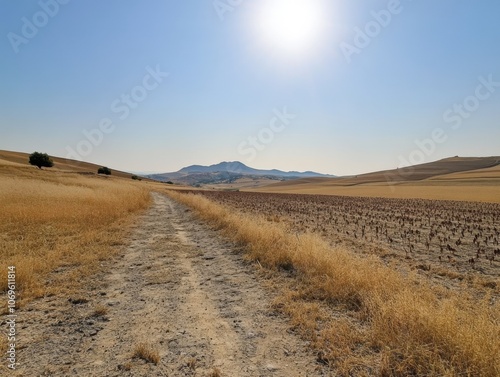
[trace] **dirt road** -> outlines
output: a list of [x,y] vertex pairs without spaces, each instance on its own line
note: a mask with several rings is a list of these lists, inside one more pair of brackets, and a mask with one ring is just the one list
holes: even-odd
[[[34,376],[215,376],[214,368],[219,368],[221,376],[324,376],[305,343],[289,332],[286,321],[274,312],[271,306],[272,293],[262,287],[254,267],[245,262],[232,244],[222,239],[219,234],[196,220],[191,212],[163,195],[154,193],[154,205],[138,222],[120,258],[110,262],[106,274],[98,275],[88,283],[85,291],[69,300],[54,296],[34,301],[19,313],[19,368],[13,375]],[[160,360],[157,365],[132,355],[141,342],[147,343],[159,353]]]

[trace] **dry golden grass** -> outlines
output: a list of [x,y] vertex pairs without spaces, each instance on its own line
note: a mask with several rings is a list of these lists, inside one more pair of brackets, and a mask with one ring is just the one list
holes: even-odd
[[[17,288],[25,299],[43,294],[51,288],[45,286],[43,279],[46,274],[59,267],[87,267],[100,260],[107,258],[112,245],[120,244],[123,235],[120,222],[130,214],[146,207],[150,201],[148,191],[133,182],[95,177],[87,177],[70,174],[59,175],[52,172],[29,169],[6,169],[0,165],[0,189],[1,194],[0,233],[0,271],[6,271],[8,265],[16,266]],[[5,274],[0,274],[0,291],[4,291],[7,283]]]
[[[284,294],[280,304],[290,316],[293,324],[304,334],[321,353],[321,359],[337,367],[342,374],[397,376],[500,376],[500,305],[486,299],[479,301],[464,294],[438,292],[415,276],[405,276],[385,266],[376,258],[361,258],[346,250],[332,249],[320,237],[310,234],[299,236],[289,233],[283,224],[267,222],[264,217],[253,216],[229,210],[198,195],[169,192],[171,197],[195,209],[202,218],[210,222],[248,249],[248,257],[271,269],[294,271],[303,288],[297,294]],[[339,318],[325,324],[325,318],[333,318],[322,309],[325,305],[349,314],[352,320]],[[345,350],[339,355],[339,349]]]
[[135,348],[133,356],[135,358],[139,358],[152,363],[156,365],[160,362],[160,356],[158,350],[150,344],[142,342],[138,344]]
[[221,377],[222,375],[219,369],[215,367],[214,367],[212,371],[210,372],[208,376],[211,377]]
[[101,305],[97,305],[93,313],[93,316],[97,317],[101,317],[107,315],[109,311],[108,307],[105,306],[100,304]]
[[[16,281],[19,307],[34,298],[52,294],[67,294],[78,287],[83,277],[97,272],[100,266],[100,262],[114,255],[123,238],[133,214],[147,207],[150,201],[149,191],[142,184],[122,179],[80,175],[68,172],[59,172],[9,164],[0,162],[0,255],[0,292],[5,292],[7,285],[7,266],[16,266]],[[6,304],[2,303],[0,307],[0,314],[6,310]]]
[[197,362],[196,358],[192,357],[187,361],[187,366],[191,371],[195,371],[197,367]]
[[[97,170],[102,166],[94,164],[75,160],[52,156],[51,157],[55,165],[47,171],[50,171],[88,173],[97,173]],[[0,165],[11,165],[31,167],[28,162],[29,158],[29,153],[0,150]],[[117,177],[131,179],[132,174],[125,172],[112,169],[112,173],[113,177]],[[149,181],[149,179],[144,179],[145,181]]]

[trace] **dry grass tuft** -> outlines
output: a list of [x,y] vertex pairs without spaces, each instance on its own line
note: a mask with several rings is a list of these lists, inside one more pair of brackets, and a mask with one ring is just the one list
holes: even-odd
[[[336,367],[342,375],[421,376],[478,376],[495,377],[500,375],[500,304],[489,302],[488,298],[476,301],[465,294],[452,293],[440,298],[431,287],[414,276],[405,276],[385,266],[375,257],[362,258],[344,249],[333,249],[317,235],[306,234],[298,238],[279,223],[271,223],[264,218],[235,212],[198,195],[169,192],[171,197],[195,209],[202,218],[210,222],[248,250],[248,257],[271,269],[292,271],[304,288],[298,293],[286,293],[278,304],[291,318],[293,324],[321,353],[321,360]],[[329,319],[319,306],[326,304],[339,310],[350,319]]]
[[139,358],[152,363],[156,365],[160,362],[160,356],[158,350],[156,350],[152,345],[142,342],[144,343],[139,343],[135,348],[133,356],[135,358]]
[[208,376],[211,377],[222,377],[222,375],[219,369],[215,367],[213,369]]
[[108,314],[109,310],[108,307],[107,307],[103,305],[97,305],[93,313],[93,316],[98,317],[102,317]]
[[197,362],[196,358],[192,357],[187,361],[187,365],[188,367],[191,371],[195,371],[197,366]]
[[122,366],[122,369],[125,371],[130,371],[132,368],[132,363],[130,362],[128,362],[126,363]]

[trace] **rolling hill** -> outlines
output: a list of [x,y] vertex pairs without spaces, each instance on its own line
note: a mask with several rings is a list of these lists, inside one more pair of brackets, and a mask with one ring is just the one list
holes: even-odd
[[456,174],[466,172],[476,171],[480,169],[494,169],[500,165],[500,157],[456,157],[448,158],[432,162],[399,169],[394,169],[368,173],[355,176],[328,178],[319,177],[315,178],[301,179],[274,184],[273,187],[313,184],[323,184],[345,186],[351,186],[375,183],[393,183],[412,182],[430,179],[438,179],[449,174]]
[[331,178],[307,178],[276,183],[261,187],[250,188],[245,190],[262,192],[335,195],[399,198],[414,198],[448,200],[461,200],[482,201],[500,203],[500,157],[494,156],[492,157],[452,157],[433,162],[400,169],[388,170],[347,177]]
[[[54,163],[53,167],[46,170],[57,171],[61,171],[74,172],[82,174],[96,174],[101,165],[57,157],[50,156]],[[29,163],[29,153],[0,150],[0,162],[4,165],[32,167]],[[117,170],[111,169],[113,177],[127,178],[130,179],[133,174]]]

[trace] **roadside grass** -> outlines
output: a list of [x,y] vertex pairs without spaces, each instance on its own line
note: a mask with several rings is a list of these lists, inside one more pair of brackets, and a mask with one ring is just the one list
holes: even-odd
[[150,344],[142,342],[136,345],[133,355],[134,358],[139,358],[146,361],[146,362],[150,362],[156,365],[158,364],[160,360],[160,356],[158,350]]
[[100,304],[96,306],[92,315],[92,316],[97,317],[103,317],[107,315],[109,311],[108,307],[104,305]]
[[334,367],[342,375],[421,376],[481,376],[492,377],[500,375],[500,305],[486,297],[480,300],[470,297],[466,293],[448,292],[431,286],[414,275],[406,276],[385,266],[375,257],[360,257],[345,249],[333,249],[317,235],[305,234],[298,237],[288,231],[284,224],[268,222],[265,217],[240,213],[217,204],[199,195],[169,191],[168,196],[196,210],[200,217],[246,248],[247,257],[272,270],[282,270],[295,277],[294,290],[284,289],[274,305],[290,317],[292,326],[307,339],[318,352],[318,360]]
[[210,372],[208,376],[211,377],[221,377],[222,375],[219,369],[215,367],[214,367],[211,372]]
[[[150,202],[149,190],[139,183],[132,182],[122,179],[36,169],[31,167],[19,167],[0,163],[0,269],[0,295],[4,297],[7,286],[7,266],[16,266],[16,278],[17,306],[21,307],[34,298],[57,294],[66,294],[78,288],[84,277],[96,273],[103,261],[115,255],[133,217],[137,212],[146,208]],[[5,313],[7,306],[5,299],[0,305],[0,314]],[[6,346],[2,336],[0,349]]]

